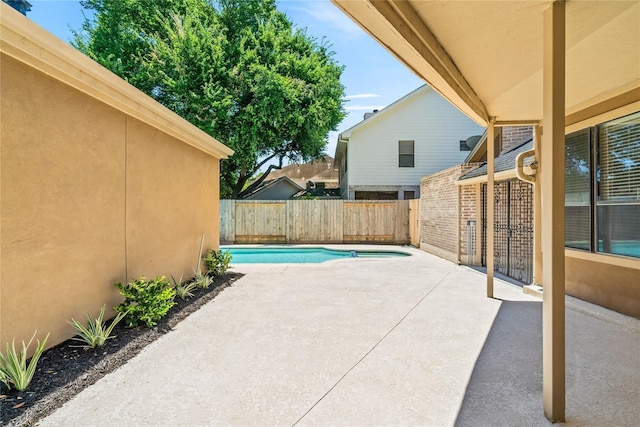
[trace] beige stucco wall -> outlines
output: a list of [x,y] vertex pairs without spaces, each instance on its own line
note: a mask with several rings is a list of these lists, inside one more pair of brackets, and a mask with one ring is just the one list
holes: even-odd
[[190,276],[197,260],[201,234],[206,233],[205,248],[217,248],[219,228],[219,160],[233,152],[68,46],[20,16],[7,17],[2,3],[0,102],[0,346],[13,339],[28,340],[37,328],[40,339],[49,331],[48,348],[71,337],[74,333],[67,320],[84,318],[86,311],[95,316],[104,303],[113,315],[112,307],[122,298],[113,284],[141,274],[151,277],[158,275]]
[[125,279],[125,196],[124,192],[125,164],[125,115],[42,74],[2,54],[1,99],[1,238],[0,344],[13,338],[28,339],[36,329],[43,335],[51,331],[50,344],[61,341],[69,335],[70,329],[66,322],[72,317],[81,318],[86,310],[96,312],[105,303],[110,307],[118,302],[118,293],[111,283]]
[[199,253],[201,237],[205,233],[205,248],[217,248],[219,243],[219,160],[160,132],[137,120],[129,118],[127,127],[126,210],[127,237],[126,246],[128,272],[129,278],[144,274],[149,277],[159,275],[173,275],[177,280],[181,275],[185,278],[192,277]]
[[586,254],[571,250],[567,250],[565,259],[566,293],[573,296],[640,319],[640,260],[625,259],[606,255]]

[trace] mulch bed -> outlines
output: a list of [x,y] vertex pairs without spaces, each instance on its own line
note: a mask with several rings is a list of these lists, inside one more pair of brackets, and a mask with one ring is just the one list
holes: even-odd
[[84,389],[124,364],[149,344],[171,330],[174,326],[214,298],[224,289],[240,278],[242,274],[230,272],[216,279],[208,289],[195,289],[194,296],[185,301],[176,297],[176,305],[158,323],[156,327],[150,328],[142,326],[130,329],[125,327],[124,321],[120,322],[114,329],[115,338],[107,340],[104,346],[95,350],[86,350],[70,346],[80,345],[78,341],[68,340],[44,352],[40,360],[32,382],[25,391],[19,392],[14,390],[8,391],[3,385],[0,391],[0,424],[11,426],[30,426],[51,413]]

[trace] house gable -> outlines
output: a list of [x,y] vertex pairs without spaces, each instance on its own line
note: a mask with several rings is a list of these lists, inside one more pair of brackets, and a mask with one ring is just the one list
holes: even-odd
[[[437,93],[427,86],[423,86],[395,103],[377,113],[341,134],[343,147],[348,149],[346,178],[349,186],[418,186],[422,177],[462,162],[469,152],[460,150],[460,140],[466,140],[469,136],[483,134],[483,129],[465,116]],[[399,167],[398,141],[414,141],[414,167]],[[341,157],[337,149],[337,157]]]

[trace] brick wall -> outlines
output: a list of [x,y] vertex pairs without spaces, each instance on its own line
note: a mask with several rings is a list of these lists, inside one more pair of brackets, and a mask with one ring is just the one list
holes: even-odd
[[533,137],[533,128],[530,126],[521,126],[517,127],[502,127],[502,152],[505,152],[518,145],[529,140]]
[[[424,178],[421,181],[420,225],[421,229],[421,235],[420,248],[434,254],[458,263],[458,246],[459,242],[458,229],[458,188],[455,183],[460,176],[471,169],[475,168],[478,164],[462,164],[450,168]],[[465,208],[465,219],[470,213],[470,207],[467,199],[472,199],[475,204],[475,192],[474,195],[465,194],[465,202],[460,206]],[[466,237],[466,219],[464,231]]]

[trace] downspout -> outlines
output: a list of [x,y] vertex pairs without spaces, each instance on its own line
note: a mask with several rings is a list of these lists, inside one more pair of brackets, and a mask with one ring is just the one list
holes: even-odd
[[[530,183],[535,186],[535,176],[524,174],[524,159],[535,155],[535,149],[531,149],[521,153],[516,157],[515,164],[515,168],[516,176],[519,180]],[[537,160],[530,165],[531,169],[536,170],[537,168]]]

